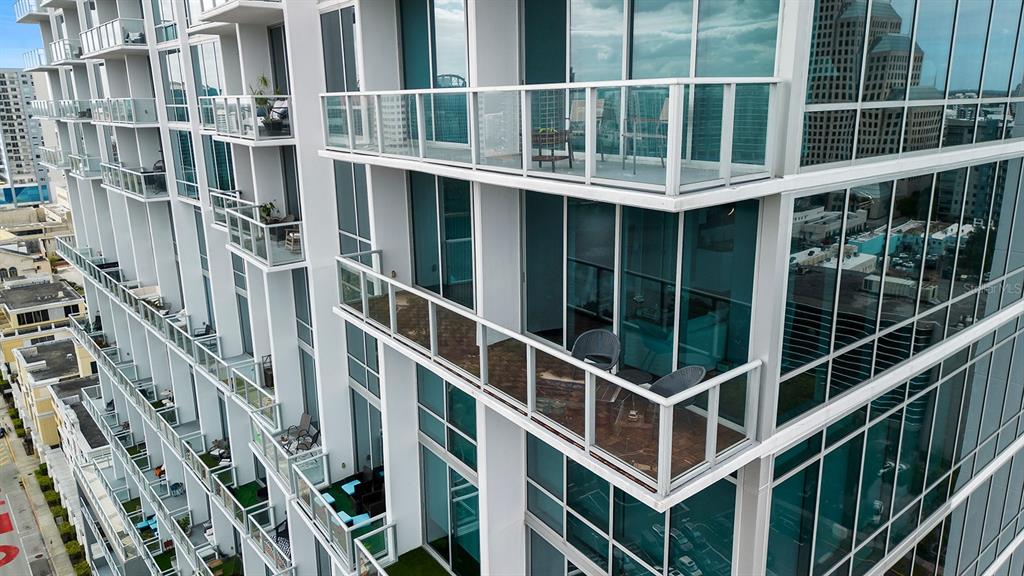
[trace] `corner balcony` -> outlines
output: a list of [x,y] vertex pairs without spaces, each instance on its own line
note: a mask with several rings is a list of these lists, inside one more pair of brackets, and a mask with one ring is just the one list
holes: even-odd
[[17,0],[14,4],[14,12],[16,23],[37,23],[49,21],[48,11],[39,6],[37,0]]
[[59,118],[66,121],[90,121],[92,118],[92,101],[88,100],[75,100],[60,100],[56,102],[57,113]]
[[[252,418],[250,422],[250,448],[262,461],[267,469],[273,473],[282,485],[290,488],[295,486],[294,467],[296,463],[315,458],[323,453],[319,440],[319,432],[305,432],[300,435],[295,435],[295,426],[283,427],[273,427],[267,425],[266,419]],[[319,473],[326,476],[326,471]],[[323,461],[322,466],[327,464]]]
[[243,254],[248,256],[264,269],[301,264],[304,260],[302,241],[302,221],[297,221],[290,215],[283,218],[278,218],[266,215],[259,205],[237,205],[225,210],[230,245],[239,249]]
[[358,262],[337,258],[341,306],[335,310],[344,317],[358,321],[408,356],[433,363],[475,391],[475,395],[526,429],[562,445],[564,450],[605,468],[614,483],[664,509],[670,496],[678,496],[688,483],[707,474],[725,475],[743,463],[730,460],[756,446],[760,360],[756,360],[721,373],[712,372],[698,383],[692,383],[666,396],[575,358],[565,350],[501,327],[421,288],[405,285]]
[[39,0],[39,6],[42,8],[75,8],[77,4],[76,0]]
[[46,70],[55,69],[51,62],[50,57],[47,51],[42,48],[37,48],[32,50],[28,51],[23,54],[23,65],[26,72],[42,71]]
[[113,98],[111,99],[92,99],[94,124],[104,124],[119,125],[129,127],[159,127],[156,109],[156,98]]
[[109,57],[118,57],[132,53],[143,52],[147,51],[147,37],[143,19],[118,18],[86,30],[80,34],[83,56],[88,58]]
[[127,168],[120,165],[108,163],[101,163],[101,170],[102,181],[105,188],[126,194],[132,197],[145,201],[165,200],[169,197],[165,171],[150,171],[144,168]]
[[209,190],[209,196],[211,208],[213,216],[213,224],[227,230],[227,209],[233,209],[250,203],[240,199],[241,192],[237,190],[219,190],[211,187]]
[[[397,526],[392,523],[381,527],[361,536],[354,541],[356,573],[362,576],[388,576],[387,568],[392,568],[396,575],[401,574],[412,574],[423,573],[424,567],[420,562],[402,563],[406,556],[398,557],[396,553],[397,533]],[[434,565],[437,570],[433,573],[441,574],[449,572],[434,561],[432,556],[426,555],[427,561]],[[419,549],[415,549],[406,554],[412,555]]]
[[456,176],[449,167],[466,168],[466,178],[526,188],[546,180],[613,187],[669,195],[771,177],[770,147],[778,80],[771,78],[753,78],[724,82],[714,79],[668,79],[324,94],[321,98],[327,157],[430,172],[430,164],[448,167],[447,175]]
[[79,41],[75,39],[65,38],[54,41],[49,44],[49,52],[51,61],[55,64],[68,64],[81,61],[83,54],[83,49]]
[[204,96],[199,98],[199,107],[201,128],[218,136],[233,139],[239,143],[250,145],[280,145],[293,137],[290,116],[290,97],[285,95],[272,95],[262,96],[245,95],[241,96]]
[[69,154],[71,175],[81,179],[93,179],[102,177],[101,168],[101,159],[98,157],[79,154]]
[[40,147],[41,158],[40,163],[45,166],[52,169],[70,169],[70,160],[62,149],[55,147]]
[[383,497],[384,475],[383,468],[355,474],[332,482],[326,462],[327,455],[319,455],[307,460],[297,462],[294,466],[297,499],[300,507],[330,544],[333,551],[348,571],[355,570],[355,539],[386,525],[385,501]]
[[283,18],[282,0],[199,0],[200,19],[205,22],[215,22],[249,24],[272,24],[279,21]]

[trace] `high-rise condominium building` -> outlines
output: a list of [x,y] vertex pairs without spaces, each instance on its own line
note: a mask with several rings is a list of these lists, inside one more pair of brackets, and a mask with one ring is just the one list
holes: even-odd
[[18,0],[18,18],[38,24],[46,49],[26,56],[45,73],[52,96],[32,107],[56,123],[49,165],[66,173],[76,227],[58,251],[84,274],[87,317],[71,319],[72,332],[96,359],[100,384],[82,390],[82,403],[110,443],[73,460],[93,570],[100,574],[487,575],[627,574],[632,576],[1024,574],[1024,201],[1021,194],[1024,142],[1015,118],[1024,103],[1024,25],[1020,0]]
[[48,171],[43,164],[42,152],[43,136],[39,120],[32,115],[30,104],[36,97],[35,79],[33,74],[19,69],[0,68],[0,165],[0,205],[23,203],[38,203],[48,200]]

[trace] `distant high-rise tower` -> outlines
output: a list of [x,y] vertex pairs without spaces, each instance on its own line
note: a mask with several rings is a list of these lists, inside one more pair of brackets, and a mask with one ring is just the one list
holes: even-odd
[[39,163],[40,157],[39,148],[42,144],[42,131],[39,121],[30,114],[29,102],[35,98],[35,85],[32,75],[20,69],[0,69],[0,163],[0,178],[4,192],[1,202],[5,204],[16,202],[40,202],[48,199],[48,170]]

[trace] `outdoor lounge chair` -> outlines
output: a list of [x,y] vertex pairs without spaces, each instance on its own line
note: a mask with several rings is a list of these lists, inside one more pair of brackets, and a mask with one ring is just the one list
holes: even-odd
[[575,358],[589,363],[604,370],[610,370],[618,363],[621,347],[617,336],[608,330],[600,329],[594,329],[583,333],[576,340],[572,348],[571,355]]
[[705,368],[701,366],[692,365],[684,367],[669,374],[657,380],[650,386],[649,390],[664,397],[670,397],[678,393],[693,387],[700,383],[706,374]]

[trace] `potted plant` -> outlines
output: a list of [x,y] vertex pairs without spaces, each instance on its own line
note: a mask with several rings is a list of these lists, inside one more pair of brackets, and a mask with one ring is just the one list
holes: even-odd
[[178,518],[177,518],[176,522],[184,533],[187,534],[190,532],[191,526],[190,516],[186,514]]
[[259,206],[260,221],[265,224],[269,224],[277,211],[275,203],[272,200]]

